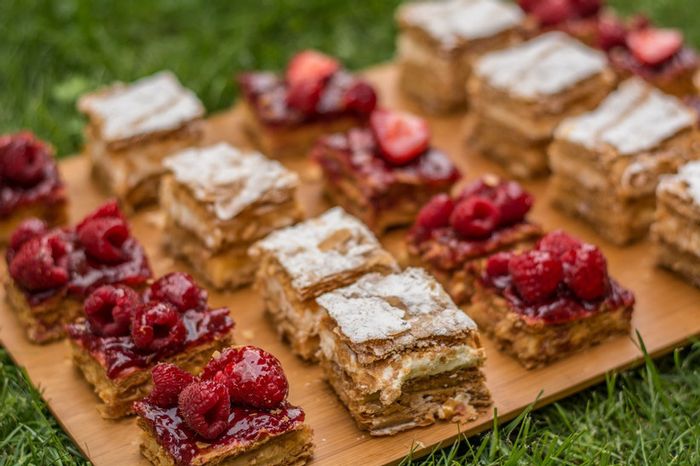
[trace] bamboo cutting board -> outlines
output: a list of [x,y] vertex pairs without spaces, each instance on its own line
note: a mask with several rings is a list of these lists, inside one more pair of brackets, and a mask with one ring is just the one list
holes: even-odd
[[[489,428],[493,420],[492,411],[471,423],[459,426],[445,423],[409,431],[392,437],[372,438],[359,430],[321,377],[318,367],[303,364],[281,343],[263,314],[261,301],[250,288],[233,293],[211,293],[212,306],[229,306],[237,324],[235,335],[238,343],[258,345],[275,354],[282,362],[290,382],[290,401],[305,408],[308,423],[314,428],[316,449],[314,465],[379,465],[396,463],[414,447],[417,453],[426,453],[437,445],[448,446],[459,433],[473,434]],[[88,458],[98,466],[147,464],[139,455],[138,444],[139,431],[133,418],[120,421],[104,421],[95,410],[96,396],[71,364],[67,345],[64,341],[44,347],[29,344],[3,299],[0,308],[0,340],[18,364],[25,367],[33,383],[40,388],[52,412]],[[550,209],[546,181],[525,184],[537,197],[532,217],[548,229],[563,228],[587,240],[601,245],[608,259],[611,274],[637,294],[637,304],[632,323],[642,336],[650,355],[662,355],[700,333],[700,292],[672,275],[653,266],[651,246],[647,241],[625,248],[618,248],[606,243],[583,225]],[[485,370],[496,408],[502,421],[513,418],[541,395],[537,404],[541,406],[571,394],[603,379],[606,372],[629,367],[640,362],[642,355],[632,337],[621,337],[540,370],[527,371],[510,358],[499,353],[488,339],[484,338],[488,359]],[[487,172],[501,173],[498,168],[467,150],[465,143],[466,125],[463,116],[429,119],[435,145],[451,154],[469,180]],[[83,155],[63,161],[60,166],[69,188],[72,224],[105,200],[89,179],[89,162]],[[132,217],[132,229],[148,250],[156,275],[187,267],[166,257],[161,250],[160,213],[154,210]],[[300,195],[308,215],[313,216],[330,207],[322,197],[317,173],[304,160],[287,163],[304,179]],[[418,111],[400,97],[395,89],[396,75],[393,65],[370,69],[365,75],[379,88],[382,105]],[[223,140],[244,145],[236,109],[209,118],[206,140],[212,142]],[[395,255],[402,251],[402,231],[397,231],[381,239]]]

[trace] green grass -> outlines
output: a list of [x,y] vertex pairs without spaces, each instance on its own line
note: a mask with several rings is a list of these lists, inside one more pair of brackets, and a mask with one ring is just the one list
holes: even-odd
[[[172,69],[187,86],[195,90],[211,112],[230,106],[236,96],[230,79],[237,71],[254,68],[281,68],[289,55],[299,48],[314,47],[338,56],[354,69],[392,58],[394,31],[392,16],[397,0],[364,0],[360,2],[333,2],[322,0],[153,1],[1,0],[0,5],[0,133],[27,127],[56,145],[59,155],[73,154],[80,146],[83,121],[74,108],[77,95],[117,79],[127,81],[161,69]],[[700,412],[700,345],[696,344],[656,362],[608,379],[605,383],[546,408],[523,416],[490,432],[436,452],[428,460],[404,462],[410,464],[700,464],[700,429],[696,421]],[[0,349],[0,465],[81,464],[85,461],[51,416],[36,391],[4,352]],[[645,11],[663,25],[682,27],[694,44],[700,44],[700,17],[694,0],[619,0],[613,2],[622,12]]]

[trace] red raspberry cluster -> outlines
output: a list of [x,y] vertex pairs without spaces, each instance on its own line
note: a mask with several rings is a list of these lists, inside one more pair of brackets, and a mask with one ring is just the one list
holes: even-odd
[[286,399],[288,392],[288,382],[278,359],[260,348],[252,346],[230,347],[216,356],[207,364],[199,377],[195,377],[171,364],[158,364],[152,371],[154,388],[145,400],[162,408],[171,408],[177,406],[178,412],[189,427],[203,438],[210,440],[216,438],[226,430],[232,407],[238,407],[268,410],[276,408]]
[[76,250],[84,250],[90,260],[99,264],[117,264],[129,259],[129,254],[123,247],[130,234],[126,221],[114,200],[105,204],[83,220],[74,230],[64,229],[49,230],[45,223],[37,219],[29,219],[22,223],[10,238],[8,251],[6,256],[11,276],[24,289],[31,292],[50,290],[64,285],[69,281],[71,274],[71,253]]
[[19,133],[0,137],[0,182],[4,185],[23,188],[31,188],[44,180],[52,162],[49,147],[29,132]]
[[555,231],[543,237],[533,249],[519,254],[504,252],[491,256],[486,262],[486,274],[495,283],[504,278],[512,284],[521,298],[529,304],[539,304],[544,302],[564,287],[572,292],[580,299],[590,301],[600,299],[607,295],[610,289],[610,280],[608,274],[606,261],[601,251],[594,245],[582,242],[561,231]]
[[568,21],[593,17],[599,14],[602,7],[602,0],[518,0],[518,3],[523,10],[534,17],[541,26],[554,26]]
[[533,204],[533,198],[518,182],[501,180],[495,177],[489,176],[476,181],[469,185],[454,199],[446,194],[440,194],[433,197],[419,212],[413,230],[420,237],[425,238],[429,237],[432,231],[442,228],[450,227],[462,237],[471,240],[479,240],[487,238],[497,229],[504,228],[523,221]]
[[330,82],[341,68],[341,64],[334,58],[313,50],[305,50],[295,55],[288,64],[285,74],[285,81],[287,85],[286,102],[288,106],[306,114],[316,114],[323,106],[323,99],[332,97],[340,100],[345,109],[363,114],[368,114],[375,108],[377,99],[375,91],[365,82],[358,80],[353,80],[343,87],[339,96],[328,96],[326,92]]
[[182,346],[186,338],[186,329],[181,315],[191,310],[202,311],[206,309],[207,291],[201,290],[187,273],[175,272],[164,276],[152,284],[141,296],[132,289],[124,286],[103,285],[92,292],[85,301],[84,310],[91,329],[95,334],[105,337],[113,337],[130,336],[135,346],[142,350],[151,352],[174,351]]

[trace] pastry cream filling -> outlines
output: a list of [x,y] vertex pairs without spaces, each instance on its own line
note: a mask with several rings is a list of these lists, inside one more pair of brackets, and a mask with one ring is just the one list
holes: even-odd
[[295,328],[297,333],[296,337],[300,339],[308,339],[317,335],[322,314],[318,308],[310,304],[306,305],[302,305],[298,310],[288,298],[284,288],[280,282],[274,278],[268,278],[265,283],[265,291],[277,304],[276,313],[290,322]]
[[[324,357],[339,364],[361,391],[370,394],[380,391],[380,400],[385,405],[390,404],[400,397],[403,385],[410,380],[436,375],[464,368],[479,366],[483,360],[483,350],[464,344],[460,344],[449,347],[430,348],[403,354],[397,354],[376,364],[371,368],[359,364],[353,351],[345,345],[338,347],[332,333],[321,329],[320,336],[321,351]],[[336,351],[350,356],[348,363],[341,364],[335,356]]]

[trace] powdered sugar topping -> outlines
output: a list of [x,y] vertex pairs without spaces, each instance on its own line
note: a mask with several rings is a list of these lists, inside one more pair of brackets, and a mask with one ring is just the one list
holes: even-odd
[[469,40],[489,37],[514,27],[518,25],[524,18],[522,10],[515,5],[499,0],[450,0],[428,2],[408,3],[399,10],[399,18],[406,23],[421,28],[446,48],[451,48],[459,44],[460,39]]
[[475,323],[462,311],[457,307],[438,282],[421,268],[408,268],[402,272],[389,275],[373,274],[366,275],[352,285],[329,292],[319,297],[317,301],[337,323],[344,335],[353,343],[361,343],[373,340],[384,340],[406,333],[404,340],[424,338],[432,336],[447,336],[461,333],[476,328]]
[[700,161],[693,161],[684,165],[677,174],[664,177],[658,187],[659,191],[668,191],[676,193],[683,197],[688,197],[695,205],[700,206]]
[[208,147],[187,149],[164,160],[164,166],[171,171],[177,181],[189,187],[195,198],[204,203],[213,210],[218,219],[225,221],[232,219],[247,207],[255,203],[280,203],[288,201],[290,196],[289,191],[296,188],[298,184],[298,176],[285,168],[278,162],[271,160],[256,152],[244,152],[225,143],[221,143]]
[[278,230],[253,246],[252,251],[261,250],[273,254],[291,278],[291,284],[295,289],[300,290],[314,285],[341,274],[363,267],[374,255],[386,253],[374,235],[362,222],[346,213],[342,208],[337,207],[329,210],[320,216],[290,227]]
[[475,73],[483,78],[493,87],[505,90],[516,96],[527,99],[535,99],[542,96],[553,95],[566,90],[583,81],[607,69],[607,60],[604,54],[589,47],[561,32],[550,32],[522,44],[503,50],[492,52],[483,56],[475,65]]
[[598,108],[586,114],[565,120],[556,131],[556,137],[572,141],[592,149],[598,149],[607,143],[622,155],[629,155],[652,149],[680,131],[692,126],[696,118],[694,112],[674,97],[663,93],[647,84],[639,78],[630,78],[624,82],[602,102]]
[[100,127],[100,134],[103,141],[111,142],[161,131],[174,130],[191,121],[204,116],[204,107],[194,93],[182,87],[176,77],[170,72],[164,71],[141,79],[129,85],[118,83],[105,91],[87,95],[80,99],[78,106],[81,111],[98,120]]

